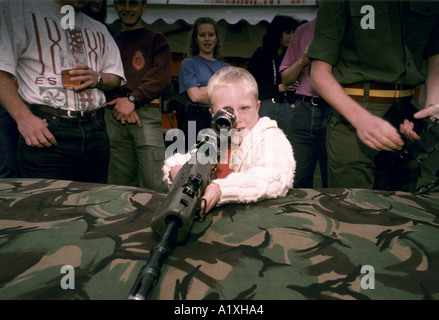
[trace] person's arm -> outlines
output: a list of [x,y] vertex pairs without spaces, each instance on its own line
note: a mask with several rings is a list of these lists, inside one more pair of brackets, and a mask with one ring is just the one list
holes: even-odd
[[[419,119],[429,117],[434,117],[439,118],[439,54],[433,56],[428,59],[428,66],[426,82],[426,95],[425,108],[422,110],[414,114],[414,118]],[[419,140],[420,138],[418,134],[414,130],[414,123],[406,119],[400,127],[400,131],[407,137],[411,140]]]
[[85,64],[80,64],[74,66],[70,72],[70,75],[74,76],[71,81],[81,81],[81,85],[75,87],[74,90],[77,91],[81,91],[87,89],[94,88],[98,85],[98,81],[99,75],[102,77],[103,83],[101,90],[112,90],[120,86],[121,82],[121,78],[116,75],[108,73],[98,73],[90,68]]
[[439,105],[439,89],[438,91],[439,85],[439,54],[433,56],[428,59],[428,66],[426,82],[426,101],[425,105],[428,107],[430,105]]
[[170,185],[172,184],[175,177],[177,176],[178,172],[183,166],[189,159],[190,159],[191,155],[189,152],[185,154],[177,153],[176,153],[164,161],[164,165],[162,169],[163,175],[163,180],[166,184]]
[[[15,56],[17,55],[14,49],[18,52],[24,47],[26,42],[22,38],[20,42],[16,39],[25,34],[24,29],[22,24],[14,25],[15,35],[15,40],[19,49],[14,47],[11,40],[13,20],[15,16],[20,16],[23,9],[19,3],[3,2],[0,5],[0,54],[2,59],[0,74],[0,103],[17,123],[18,129],[28,145],[34,147],[49,147],[56,144],[56,140],[47,128],[47,124],[41,119],[34,115],[20,97],[14,82],[13,78],[16,67],[16,63]],[[11,9],[16,9],[19,14],[11,14],[16,11]]]
[[373,115],[363,107],[356,102],[345,93],[342,87],[332,75],[332,66],[324,61],[318,60],[312,61],[311,76],[313,88],[318,92],[320,96],[339,112],[354,126],[361,141],[371,148],[379,151],[383,150],[388,151],[395,151],[401,149],[404,143],[396,128],[395,128],[388,122],[378,117]]
[[47,128],[47,123],[33,114],[21,99],[18,93],[15,85],[10,75],[4,71],[0,71],[0,102],[16,122],[20,133],[25,140],[27,145],[33,147],[49,147],[57,144],[56,140],[49,130]]
[[207,87],[192,87],[187,90],[187,94],[188,94],[190,100],[195,103],[204,104],[208,104],[209,102],[208,103]]
[[135,110],[135,104],[126,97],[119,97],[107,102],[107,105],[114,106],[112,110],[113,115],[117,121],[121,121],[122,125],[127,123],[132,124],[137,123],[138,127],[142,127],[142,123],[139,116]]
[[309,50],[309,45],[308,45],[305,50],[303,54],[294,64],[280,72],[282,77],[282,81],[283,85],[287,87],[293,85],[295,81],[299,78],[304,69],[310,64],[310,60],[307,56],[308,48]]
[[[153,64],[151,65],[143,75],[140,83],[138,87],[134,89],[131,93],[135,98],[138,106],[144,105],[160,96],[167,87],[171,84],[172,74],[172,58],[170,48],[166,38],[159,34],[156,34],[150,42],[151,44],[151,52]],[[114,100],[108,103],[110,105],[114,105],[113,112],[115,118],[125,125],[125,122],[132,123],[136,123],[140,128],[142,125],[140,119],[135,110],[136,105],[128,100],[125,96]]]
[[98,85],[98,79],[100,75],[102,77],[103,83],[99,88],[100,90],[109,91],[115,89],[121,85],[126,83],[123,66],[119,49],[116,44],[112,36],[106,28],[99,30],[103,33],[105,45],[105,53],[100,57],[101,63],[100,65],[93,68],[85,64],[75,65],[69,74],[77,76],[71,80],[81,80],[82,84],[74,88],[75,91],[80,91],[88,89],[95,89]]
[[207,86],[201,86],[196,69],[195,63],[191,57],[182,61],[179,71],[179,80],[180,94],[186,93],[191,102],[201,104],[208,104],[207,91]]
[[[75,65],[69,73],[73,76],[71,81],[82,81],[79,86],[74,87],[75,91],[79,92],[83,90],[96,88],[99,83],[99,75],[102,79],[102,86],[99,87],[100,90],[113,90],[121,85],[121,79],[119,76],[109,73],[98,73],[85,64],[81,64],[79,65]],[[134,105],[125,98],[118,98],[108,102],[108,106],[115,104],[124,110],[128,110],[127,115],[120,113],[117,114],[117,120],[121,120],[124,125],[125,122],[132,123],[137,123],[139,127],[141,127],[141,123],[140,119],[136,113],[133,113]],[[117,110],[116,107],[112,109],[114,114]]]

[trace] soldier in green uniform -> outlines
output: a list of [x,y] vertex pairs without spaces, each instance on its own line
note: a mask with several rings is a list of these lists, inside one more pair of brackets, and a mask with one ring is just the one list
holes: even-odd
[[387,110],[395,103],[400,103],[404,107],[411,104],[415,86],[426,82],[425,109],[417,113],[417,117],[439,116],[439,93],[437,89],[439,82],[439,3],[432,2],[368,1],[323,1],[319,11],[314,40],[307,55],[312,61],[312,76],[313,86],[324,99],[333,106],[334,110],[327,129],[329,187],[352,187],[411,191],[415,190],[419,167],[411,161],[402,162],[399,166],[390,166],[383,162],[374,161],[381,151],[398,151],[403,147],[404,142],[398,130],[411,139],[417,138],[413,130],[413,122],[405,121],[401,128],[396,128],[383,118]]

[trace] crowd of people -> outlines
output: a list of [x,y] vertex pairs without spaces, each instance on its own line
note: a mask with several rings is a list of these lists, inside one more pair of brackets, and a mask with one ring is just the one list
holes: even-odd
[[[375,12],[380,12],[372,26],[365,25],[363,7],[356,1],[323,1],[315,1],[319,9],[316,19],[302,23],[292,17],[277,15],[269,25],[261,46],[253,54],[246,69],[232,66],[223,60],[216,21],[208,17],[197,18],[193,26],[188,54],[181,63],[179,71],[179,92],[185,101],[183,130],[188,137],[210,128],[212,115],[225,107],[233,111],[236,123],[225,161],[229,170],[214,178],[204,192],[206,212],[219,204],[234,202],[244,203],[282,196],[292,188],[313,188],[314,175],[318,162],[323,187],[356,188],[414,191],[419,173],[419,164],[412,160],[390,162],[388,155],[403,149],[404,141],[419,139],[412,120],[406,118],[397,128],[384,118],[391,107],[412,109],[415,86],[426,83],[425,106],[414,114],[414,118],[439,117],[439,7],[433,2],[410,2],[388,1],[374,2]],[[114,6],[119,16],[119,31],[105,25],[106,1],[50,0],[41,5],[38,1],[5,1],[0,4],[0,178],[16,177],[57,179],[136,186],[165,192],[190,154],[176,154],[166,159],[161,119],[160,97],[172,81],[172,58],[169,44],[164,34],[146,29],[141,17],[147,8],[147,0],[114,0]],[[71,84],[64,82],[61,54],[83,57],[67,71]],[[62,24],[66,12],[59,10],[65,5],[73,6],[74,28]],[[187,141],[186,150],[198,141]]]

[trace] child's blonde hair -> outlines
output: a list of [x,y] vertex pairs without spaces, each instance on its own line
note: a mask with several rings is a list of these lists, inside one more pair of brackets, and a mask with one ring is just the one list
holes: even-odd
[[208,100],[211,107],[213,103],[212,98],[213,92],[217,89],[223,87],[230,87],[238,85],[244,85],[247,89],[247,93],[251,93],[255,98],[256,101],[258,101],[258,86],[256,81],[252,74],[243,68],[230,66],[231,67],[225,67],[216,72],[209,80],[207,88]]

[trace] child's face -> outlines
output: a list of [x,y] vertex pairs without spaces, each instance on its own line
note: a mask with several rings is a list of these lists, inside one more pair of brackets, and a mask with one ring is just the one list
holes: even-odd
[[235,129],[244,136],[253,128],[259,119],[259,115],[258,113],[260,105],[260,101],[255,98],[253,94],[249,93],[244,85],[236,85],[238,86],[225,87],[221,87],[213,91],[211,99],[213,103],[212,108],[214,114],[219,110],[228,107],[233,108],[234,114],[236,117],[236,122]]

